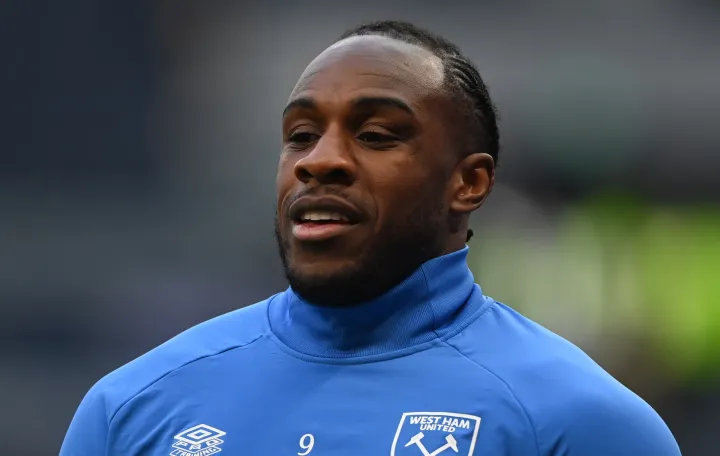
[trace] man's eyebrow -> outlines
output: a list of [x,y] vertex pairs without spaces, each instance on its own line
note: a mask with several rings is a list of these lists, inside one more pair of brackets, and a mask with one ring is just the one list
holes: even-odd
[[369,109],[383,107],[390,107],[402,110],[412,115],[416,114],[409,105],[400,99],[391,97],[362,97],[353,101],[354,108],[360,108]]
[[305,109],[316,109],[316,103],[312,99],[308,98],[298,98],[289,102],[283,111],[283,117],[285,117],[289,111],[300,108]]
[[[402,110],[412,115],[416,115],[411,107],[405,102],[397,98],[389,97],[361,97],[353,100],[352,104],[355,109],[370,109],[382,107],[390,107]],[[283,111],[283,118],[293,109],[318,109],[315,101],[310,98],[300,97],[289,102]]]

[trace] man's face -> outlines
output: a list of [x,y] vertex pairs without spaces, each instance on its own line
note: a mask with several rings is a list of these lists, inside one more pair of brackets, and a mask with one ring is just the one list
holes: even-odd
[[319,305],[347,305],[371,299],[398,283],[423,262],[442,253],[448,230],[447,183],[458,157],[448,126],[452,121],[455,111],[443,86],[443,69],[439,59],[424,49],[385,37],[367,36],[347,39],[327,49],[308,66],[292,93],[283,117],[283,146],[278,168],[276,233],[287,277],[293,289],[306,299]]

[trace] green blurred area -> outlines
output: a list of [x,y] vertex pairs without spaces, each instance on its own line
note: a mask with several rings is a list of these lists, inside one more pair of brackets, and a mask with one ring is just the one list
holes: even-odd
[[587,200],[566,210],[549,228],[513,227],[497,232],[484,232],[471,249],[470,265],[487,294],[513,307],[571,340],[594,347],[597,352],[609,351],[614,358],[631,351],[633,341],[643,341],[661,364],[663,375],[678,381],[702,380],[718,373],[720,364],[720,208],[683,206],[675,208],[653,206],[623,195],[606,195]]

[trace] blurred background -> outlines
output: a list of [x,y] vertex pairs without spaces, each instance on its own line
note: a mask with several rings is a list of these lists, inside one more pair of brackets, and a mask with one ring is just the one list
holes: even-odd
[[607,369],[656,408],[674,431],[685,456],[719,455],[720,415],[720,3],[714,0],[490,1],[288,1],[240,2],[42,0],[4,4],[0,17],[2,145],[0,157],[0,425],[3,454],[56,455],[71,417],[84,394],[100,377],[196,323],[262,299],[286,287],[273,240],[274,180],[280,145],[280,113],[295,82],[307,63],[346,29],[366,20],[394,18],[414,21],[454,40],[478,65],[501,113],[504,148],[495,193],[474,218],[470,265],[487,294],[510,305],[581,346]]

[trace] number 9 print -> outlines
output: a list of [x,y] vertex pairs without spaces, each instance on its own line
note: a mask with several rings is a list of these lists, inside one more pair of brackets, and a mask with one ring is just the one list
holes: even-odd
[[312,450],[314,446],[315,440],[313,434],[304,434],[300,439],[299,446],[306,451],[297,453],[300,456],[305,456],[309,454]]

